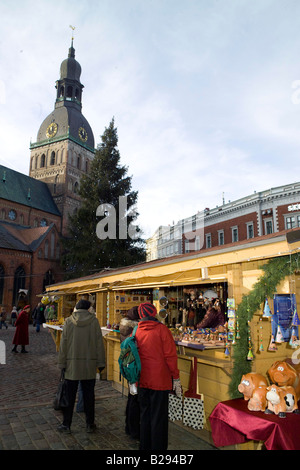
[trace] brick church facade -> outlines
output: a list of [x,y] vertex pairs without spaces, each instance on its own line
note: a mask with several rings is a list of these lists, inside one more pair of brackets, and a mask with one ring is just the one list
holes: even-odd
[[80,81],[81,67],[75,58],[73,39],[68,56],[61,64],[59,79],[56,83],[56,99],[54,109],[43,121],[38,131],[36,142],[30,144],[30,163],[29,176],[0,165],[0,303],[9,314],[14,305],[21,307],[28,303],[34,308],[47,285],[62,280],[63,274],[60,266],[61,244],[61,237],[67,236],[68,217],[81,206],[78,191],[81,175],[88,172],[95,152],[93,131],[82,113],[82,94],[83,86]]

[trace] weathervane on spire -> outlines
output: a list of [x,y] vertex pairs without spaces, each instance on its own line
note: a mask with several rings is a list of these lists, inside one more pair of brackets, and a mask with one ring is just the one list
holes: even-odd
[[74,39],[74,33],[75,27],[71,25],[69,26],[72,30],[72,43]]

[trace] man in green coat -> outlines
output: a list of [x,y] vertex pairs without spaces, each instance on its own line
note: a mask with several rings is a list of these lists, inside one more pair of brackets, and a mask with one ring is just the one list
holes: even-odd
[[87,431],[92,433],[95,428],[94,419],[95,398],[94,392],[97,367],[101,373],[105,366],[105,354],[103,340],[100,325],[94,313],[89,312],[90,302],[86,300],[80,300],[77,304],[71,316],[66,319],[63,329],[58,357],[58,363],[60,368],[65,370],[65,379],[66,391],[68,399],[68,407],[63,408],[63,423],[57,428],[63,432],[70,432],[74,406],[79,380],[81,384],[86,418]]

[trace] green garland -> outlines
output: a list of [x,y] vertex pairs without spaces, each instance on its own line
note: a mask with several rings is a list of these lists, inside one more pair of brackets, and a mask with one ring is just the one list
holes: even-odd
[[238,388],[242,375],[251,372],[251,361],[247,361],[248,347],[248,323],[252,318],[255,312],[259,311],[266,297],[272,297],[276,291],[278,284],[287,276],[294,272],[298,267],[298,254],[290,255],[273,258],[266,264],[262,266],[264,273],[259,279],[249,294],[243,296],[241,303],[238,305],[237,312],[239,323],[239,329],[240,337],[232,348],[233,352],[233,358],[234,362],[231,382],[229,386],[229,394],[232,399],[241,397]]

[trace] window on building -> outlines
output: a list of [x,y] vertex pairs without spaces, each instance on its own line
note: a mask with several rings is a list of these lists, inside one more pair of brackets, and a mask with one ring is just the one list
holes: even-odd
[[218,244],[220,245],[224,245],[224,230],[219,230],[218,233]]
[[14,277],[13,296],[13,305],[17,305],[18,299],[19,290],[21,289],[25,289],[25,284],[26,276],[24,268],[20,266],[16,269]]
[[1,212],[1,219],[4,220],[5,220],[6,216],[6,214],[5,209],[2,209]]
[[198,251],[200,250],[200,236],[196,236],[195,241],[195,250]]
[[273,223],[272,219],[266,219],[265,222],[265,234],[272,234],[273,232]]
[[77,194],[79,189],[79,185],[78,182],[75,182],[74,187],[74,193]]
[[50,165],[55,165],[55,153],[53,150],[51,154]]
[[296,227],[296,224],[295,217],[293,216],[289,217],[287,217],[286,220],[286,229],[290,229]]
[[211,248],[212,246],[212,239],[211,234],[206,234],[206,248]]
[[232,241],[233,243],[238,242],[238,227],[232,227]]
[[53,233],[52,232],[50,240],[51,244],[50,249],[50,256],[53,260],[54,259],[55,249],[55,234]]
[[49,241],[47,240],[45,241],[44,250],[44,258],[47,259],[48,259],[49,255]]
[[185,245],[184,243],[185,249],[185,253],[189,253],[189,240],[187,239],[185,239]]
[[247,238],[249,239],[254,238],[254,225],[251,221],[251,223],[247,223]]
[[42,168],[45,167],[46,158],[45,154],[42,154],[41,159],[41,163],[40,167]]
[[73,90],[72,86],[68,86],[67,89],[67,98],[72,98],[73,94]]

